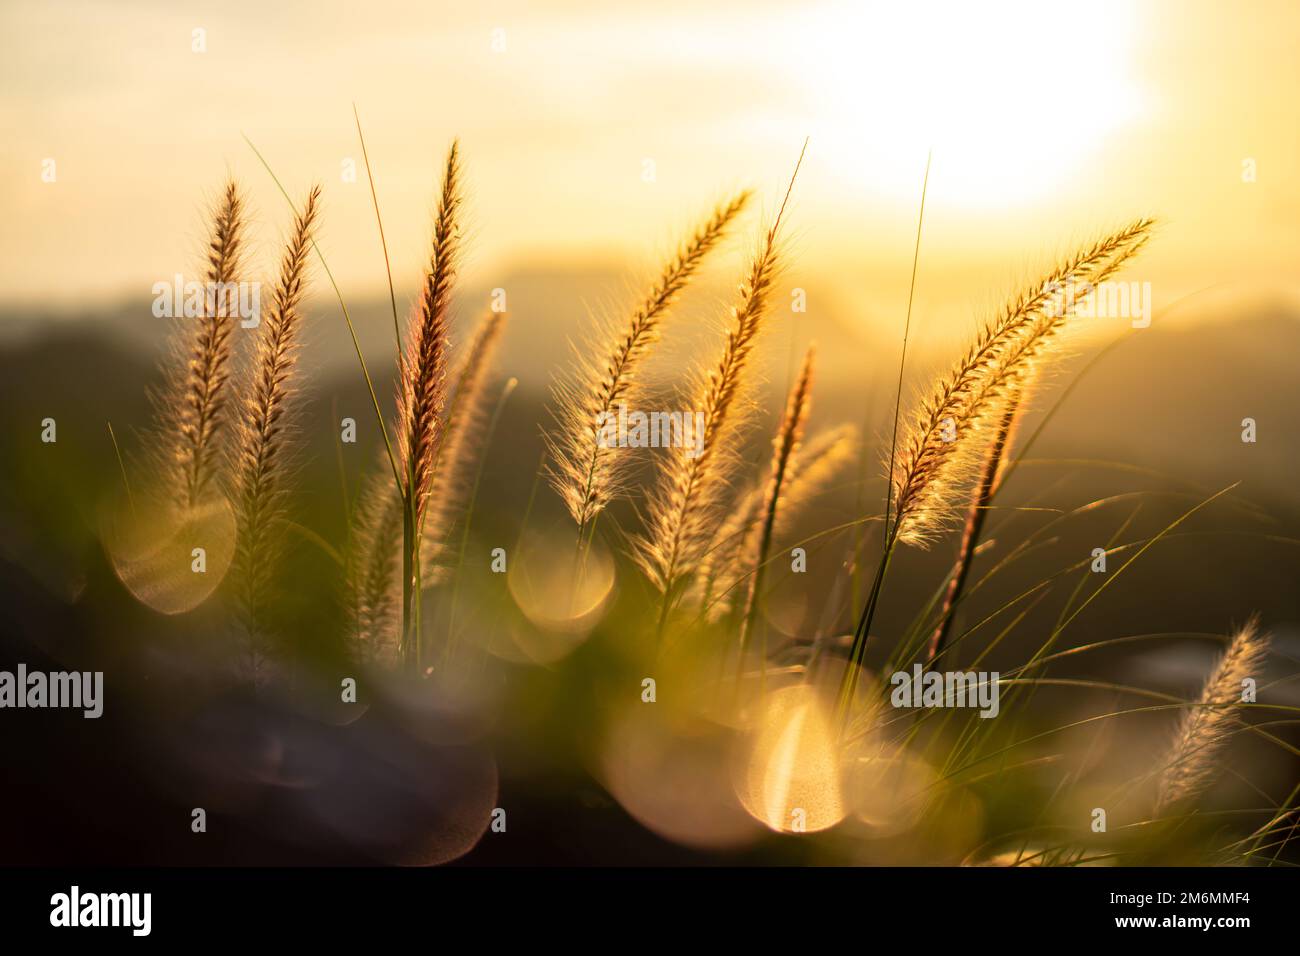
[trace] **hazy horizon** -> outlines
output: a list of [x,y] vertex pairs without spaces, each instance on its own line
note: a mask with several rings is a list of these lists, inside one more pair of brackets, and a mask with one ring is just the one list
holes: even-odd
[[[318,179],[325,186],[322,246],[346,296],[365,299],[386,293],[383,263],[351,105],[361,110],[398,289],[411,287],[422,267],[441,153],[458,136],[469,165],[470,284],[493,289],[496,277],[532,267],[646,270],[717,200],[740,186],[756,186],[766,216],[775,208],[805,135],[811,138],[789,216],[794,254],[789,282],[817,285],[809,310],[827,306],[887,335],[904,310],[925,157],[933,150],[916,304],[931,326],[955,333],[1058,253],[1141,214],[1159,218],[1159,236],[1132,277],[1151,282],[1156,309],[1211,286],[1295,298],[1300,125],[1292,91],[1300,86],[1300,31],[1276,29],[1280,20],[1300,24],[1294,5],[1266,3],[1268,18],[1204,3],[1105,4],[1081,18],[1056,5],[997,4],[981,29],[983,46],[964,43],[968,15],[942,4],[902,13],[885,4],[680,5],[670,17],[582,2],[541,13],[511,2],[473,10],[385,4],[276,7],[125,4],[106,19],[91,5],[17,3],[0,13],[16,43],[4,65],[3,107],[13,121],[0,200],[17,214],[18,226],[0,238],[0,304],[62,312],[143,296],[153,283],[193,269],[206,204],[229,172],[245,185],[254,209],[255,271],[270,268],[288,208],[242,136],[254,141],[294,196]],[[758,217],[750,215],[724,259],[733,271],[752,244]],[[56,180],[42,181],[50,158]]]

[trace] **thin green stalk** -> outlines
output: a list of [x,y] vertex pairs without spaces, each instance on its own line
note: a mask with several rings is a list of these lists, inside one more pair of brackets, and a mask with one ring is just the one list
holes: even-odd
[[840,728],[846,726],[869,630],[878,602],[883,581],[896,544],[899,530],[899,521],[890,522],[892,506],[893,476],[897,447],[897,435],[901,409],[901,396],[919,260],[925,205],[932,160],[932,150],[928,153],[918,216],[905,325],[901,352],[886,486],[887,490],[884,517],[882,554],[872,588],[856,629],[853,647],[842,678],[837,711]]
[[365,165],[384,257],[394,328],[399,378],[404,372],[403,348],[390,260],[374,181],[357,108],[354,101],[353,111]]
[[[421,605],[419,542],[422,536],[422,516],[417,514],[417,504],[412,495],[403,492],[404,515],[403,530],[403,634],[404,656],[418,674],[422,664],[422,629],[420,621]],[[394,330],[399,381],[404,374],[405,362],[390,261],[375,184],[357,108],[353,102],[354,117],[361,147],[384,257]],[[408,468],[408,487],[414,488],[414,469]],[[397,478],[395,465],[393,477]]]
[[107,420],[107,426],[117,459],[129,505],[134,518],[136,515],[135,502],[132,493],[124,464],[123,458],[120,451],[111,422]]
[[841,680],[837,709],[837,724],[841,730],[845,729],[856,690],[867,638],[879,599],[883,584],[896,542],[896,537],[891,537],[887,542],[876,572],[869,595],[856,629],[853,643]]
[[524,532],[527,526],[535,503],[537,490],[545,473],[545,463],[549,453],[544,444],[541,457],[535,470],[534,479],[530,492],[527,504],[519,527],[514,546],[514,551],[517,555],[521,551]]
[[914,296],[919,260],[919,250],[922,232],[925,203],[932,158],[932,151],[928,154],[918,217],[907,309],[900,361],[892,430],[889,467],[887,471],[887,491],[885,511],[885,528],[886,552],[890,542],[890,516],[892,505],[893,475],[897,445],[897,435],[901,411],[901,397]]

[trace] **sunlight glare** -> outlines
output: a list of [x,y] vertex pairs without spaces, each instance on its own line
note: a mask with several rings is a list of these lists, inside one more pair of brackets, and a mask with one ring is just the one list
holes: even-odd
[[799,58],[795,73],[807,83],[818,125],[812,134],[848,181],[880,193],[912,197],[927,149],[934,148],[937,162],[933,188],[946,201],[975,206],[1029,201],[1078,176],[1107,140],[1147,111],[1144,92],[1135,75],[1137,25],[1135,11],[1124,5],[1104,3],[1082,9],[1016,0],[1001,0],[987,5],[929,1],[912,4],[834,3],[818,21],[806,20],[801,38],[784,40],[787,51],[804,45],[815,54]]

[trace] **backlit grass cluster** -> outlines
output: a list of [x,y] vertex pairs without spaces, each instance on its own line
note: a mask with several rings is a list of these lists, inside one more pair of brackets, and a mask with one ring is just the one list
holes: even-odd
[[[959,820],[980,781],[1019,772],[1037,695],[1053,685],[1049,663],[1093,647],[1062,648],[1065,628],[1150,546],[1228,490],[1206,498],[1152,538],[1108,549],[1123,564],[1088,595],[1071,601],[1028,660],[1001,674],[999,731],[964,713],[889,707],[890,675],[913,668],[954,669],[959,655],[972,670],[1027,618],[1031,604],[1011,602],[1010,622],[995,640],[963,616],[971,597],[1002,565],[978,577],[988,515],[1023,452],[1018,433],[1069,339],[1078,299],[1069,293],[1116,277],[1152,238],[1153,221],[1139,218],[1054,264],[973,331],[970,345],[906,407],[892,408],[896,431],[872,451],[882,467],[883,507],[833,527],[807,528],[807,518],[843,483],[865,437],[853,423],[817,423],[817,349],[804,342],[782,397],[768,388],[766,356],[783,315],[799,163],[769,217],[746,221],[760,194],[749,189],[720,199],[687,234],[627,311],[577,335],[572,365],[556,373],[548,415],[537,422],[545,452],[528,502],[493,502],[517,532],[488,567],[465,558],[480,480],[502,404],[515,387],[496,372],[507,316],[466,306],[457,295],[466,257],[464,157],[454,141],[442,165],[425,268],[404,329],[394,306],[393,414],[383,412],[370,367],[356,346],[379,437],[336,547],[339,628],[363,673],[400,673],[435,697],[447,672],[488,684],[494,644],[529,629],[547,634],[539,661],[560,669],[583,641],[604,645],[608,671],[588,670],[601,695],[637,691],[658,710],[606,715],[603,783],[643,824],[682,842],[720,846],[745,838],[746,826],[797,834],[834,828],[854,816],[870,842],[916,837],[902,861],[1077,865],[1159,859],[1214,786],[1233,738],[1254,732],[1247,685],[1265,687],[1269,634],[1255,619],[1234,633],[1198,699],[1163,699],[1152,707],[1183,712],[1162,760],[1109,803],[1119,824],[1101,837],[1067,794],[1093,791],[1088,766],[1062,767],[1055,791],[970,839],[927,835],[940,820]],[[231,553],[221,586],[239,673],[261,688],[291,656],[280,639],[286,530],[295,523],[295,475],[303,439],[301,340],[311,321],[304,304],[314,262],[323,195],[314,187],[294,209],[261,324],[247,332],[219,297],[178,333],[142,444],[151,494],[171,515],[150,542],[115,560],[133,593],[162,610],[187,611],[207,597],[173,601],[171,577],[198,534],[229,513]],[[683,409],[704,421],[701,448],[631,449],[604,443],[601,424],[620,409]],[[904,549],[950,549],[954,560],[904,631],[877,627]],[[249,276],[245,198],[231,182],[213,209],[203,276],[215,286]],[[1197,862],[1252,859],[1290,838],[1296,793],[1275,802],[1248,836],[1197,830]],[[798,589],[811,554],[816,554],[819,605],[804,608],[792,635],[774,626],[780,589]],[[686,293],[708,264],[732,270],[737,283],[729,306],[709,312]],[[539,486],[564,515],[564,531],[531,552],[518,545],[543,523],[533,509]],[[683,330],[700,328],[686,369],[665,366],[662,346]],[[454,622],[457,601],[472,602],[477,656],[470,660]],[[747,235],[742,266],[726,261],[733,237]],[[998,541],[1006,563],[1034,544]],[[1130,712],[1116,708],[1089,719],[1122,722]],[[357,341],[345,300],[340,311]]]

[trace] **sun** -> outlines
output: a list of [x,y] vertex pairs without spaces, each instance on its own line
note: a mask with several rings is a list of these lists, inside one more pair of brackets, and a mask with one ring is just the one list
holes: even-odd
[[875,177],[879,191],[914,193],[918,161],[931,148],[939,160],[933,185],[951,204],[1000,206],[1033,200],[1083,173],[1109,139],[1132,125],[1147,110],[1146,93],[1140,81],[1137,12],[1132,6],[1106,3],[1081,6],[1013,0],[983,4],[957,2],[855,3],[851,0],[824,6],[819,16],[803,18],[786,33],[782,46],[807,92],[819,142],[847,178]]

